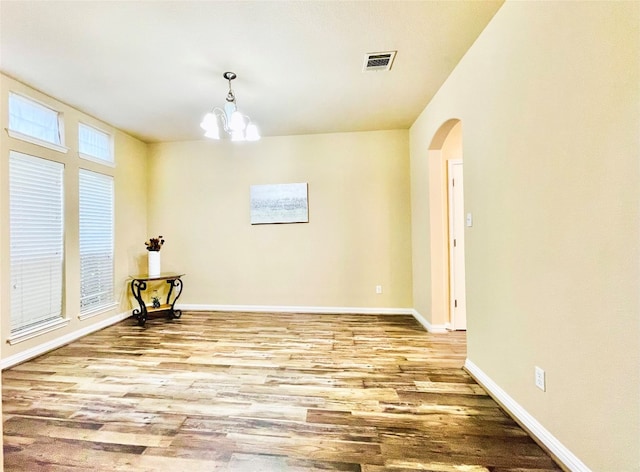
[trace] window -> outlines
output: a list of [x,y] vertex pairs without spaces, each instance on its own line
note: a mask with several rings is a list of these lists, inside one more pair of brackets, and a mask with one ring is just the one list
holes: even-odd
[[62,147],[62,141],[60,129],[59,113],[54,110],[34,101],[20,95],[9,93],[9,133],[12,137],[33,142],[37,144],[46,145],[60,151],[66,152],[66,148]]
[[88,125],[81,123],[79,125],[79,152],[82,158],[95,159],[108,162],[113,164],[113,155],[111,143],[111,137],[109,134]]
[[82,169],[79,172],[79,233],[81,289],[80,298],[80,310],[81,314],[108,306],[114,303],[114,185],[112,177]]
[[62,318],[63,259],[64,255],[63,176],[64,166],[59,163],[11,151],[9,159],[10,236],[11,322],[11,335],[51,324],[51,322]]

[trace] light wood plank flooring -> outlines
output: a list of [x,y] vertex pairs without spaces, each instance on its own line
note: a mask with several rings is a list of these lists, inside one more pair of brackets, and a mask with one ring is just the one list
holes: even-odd
[[152,319],[141,329],[131,318],[3,373],[5,471],[146,471],[309,472],[314,471],[377,472],[435,471],[440,472],[536,472],[561,470],[462,369],[466,350],[464,333],[430,335],[410,316],[207,313],[186,313],[178,320]]

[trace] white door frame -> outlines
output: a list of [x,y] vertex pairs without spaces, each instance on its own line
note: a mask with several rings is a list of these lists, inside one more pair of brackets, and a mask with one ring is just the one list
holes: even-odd
[[453,159],[448,161],[448,172],[447,176],[448,182],[449,244],[449,309],[451,329],[456,330],[466,330],[466,294],[465,279],[464,228],[465,224],[463,190],[463,159]]

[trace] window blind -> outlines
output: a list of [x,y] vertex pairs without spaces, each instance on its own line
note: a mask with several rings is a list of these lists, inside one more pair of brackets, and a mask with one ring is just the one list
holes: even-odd
[[44,141],[59,145],[61,144],[61,138],[59,126],[59,113],[56,111],[20,95],[9,93],[9,129]]
[[82,314],[114,302],[114,185],[112,177],[82,169],[79,172],[79,236],[81,281],[80,310]]
[[110,162],[113,162],[113,155],[111,145],[111,139],[110,135],[91,126],[79,123],[79,152],[82,154]]
[[62,316],[63,257],[64,253],[63,176],[64,166],[59,163],[11,151],[9,161],[10,230],[11,326],[11,333],[34,327]]

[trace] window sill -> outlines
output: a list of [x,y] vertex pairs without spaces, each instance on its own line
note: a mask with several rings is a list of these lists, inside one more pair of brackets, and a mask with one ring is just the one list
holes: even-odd
[[117,303],[114,302],[109,304],[101,305],[81,313],[77,318],[82,321],[107,312],[107,311],[112,310],[117,307]]
[[68,148],[64,146],[39,139],[7,128],[6,130],[9,136],[12,138],[31,143],[36,145],[54,150],[63,153],[68,153]]
[[66,326],[69,324],[70,320],[65,318],[60,318],[42,324],[38,326],[18,331],[11,334],[7,341],[11,346],[25,341],[44,334]]
[[79,152],[78,155],[81,159],[87,160],[96,163],[108,166],[114,168],[116,167],[115,163],[112,161],[107,160]]

